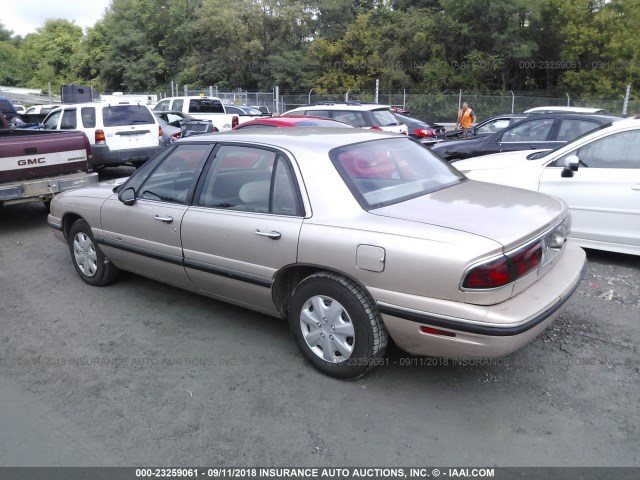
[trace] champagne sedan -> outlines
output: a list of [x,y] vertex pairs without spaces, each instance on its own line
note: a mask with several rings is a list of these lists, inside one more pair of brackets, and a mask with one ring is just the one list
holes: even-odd
[[[579,284],[585,262],[584,251],[565,241],[570,229],[570,216],[565,202],[536,192],[472,181],[407,136],[354,129],[308,128],[240,131],[179,140],[124,181],[113,181],[64,193],[54,199],[48,221],[57,237],[68,244],[73,264],[83,281],[100,287],[113,281],[120,269],[287,320],[293,337],[308,362],[324,373],[339,378],[356,378],[381,362],[390,336],[404,350],[415,354],[456,358],[482,358],[504,356],[523,346],[551,324]],[[254,338],[268,347],[269,339]]]

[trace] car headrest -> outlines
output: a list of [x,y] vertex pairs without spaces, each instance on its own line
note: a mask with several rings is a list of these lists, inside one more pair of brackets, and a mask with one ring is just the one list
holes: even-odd
[[239,191],[239,196],[242,202],[248,204],[252,204],[259,203],[267,205],[269,200],[270,182],[268,181],[257,181],[255,182],[250,182],[242,186]]

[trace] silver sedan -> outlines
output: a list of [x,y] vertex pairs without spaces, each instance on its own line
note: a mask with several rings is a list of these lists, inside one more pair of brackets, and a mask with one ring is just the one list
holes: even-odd
[[404,350],[415,354],[457,358],[502,357],[524,345],[549,326],[579,284],[585,262],[584,251],[565,242],[570,229],[570,215],[563,201],[537,193],[472,181],[413,140],[394,134],[346,129],[310,128],[226,133],[177,141],[127,179],[69,191],[54,197],[48,222],[56,236],[68,244],[75,269],[85,282],[99,286],[112,282],[120,269],[288,320],[291,332],[302,353],[320,372],[340,378],[355,378],[382,363],[389,336]]

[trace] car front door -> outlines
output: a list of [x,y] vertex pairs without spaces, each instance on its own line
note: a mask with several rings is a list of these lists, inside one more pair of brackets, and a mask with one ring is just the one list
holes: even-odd
[[220,145],[205,177],[198,189],[194,203],[184,216],[182,226],[185,270],[197,288],[211,296],[272,314],[278,313],[272,301],[271,284],[275,273],[283,267],[296,262],[298,239],[304,215],[304,209],[291,161],[283,152],[240,145]]
[[[624,245],[640,246],[640,129],[614,133],[595,140],[563,156],[544,169],[540,178],[539,191],[562,198],[569,204],[572,213],[573,237],[595,242],[603,242]],[[561,176],[565,159],[572,155],[578,156],[580,168],[571,176]]]
[[194,286],[187,276],[182,264],[183,258],[181,239],[181,227],[184,215],[188,208],[200,172],[213,147],[208,144],[182,144],[171,149],[146,177],[131,186],[135,193],[135,203],[127,206],[114,195],[104,203],[101,213],[102,229],[103,229],[101,242],[106,254],[117,265],[121,265],[127,270],[177,286],[193,290]]

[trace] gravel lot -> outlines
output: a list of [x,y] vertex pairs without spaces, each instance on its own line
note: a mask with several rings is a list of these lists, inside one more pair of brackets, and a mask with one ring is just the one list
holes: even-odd
[[0,466],[132,465],[179,466],[412,466],[416,465],[489,466],[640,466],[640,358],[640,257],[589,252],[588,273],[557,323],[524,349],[491,365],[460,365],[410,356],[391,346],[387,364],[362,379],[348,383],[323,376],[303,361],[288,333],[286,322],[208,299],[126,273],[111,287],[97,288],[84,284],[74,271],[67,247],[50,236],[44,208],[38,203],[0,209],[0,433]]

